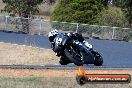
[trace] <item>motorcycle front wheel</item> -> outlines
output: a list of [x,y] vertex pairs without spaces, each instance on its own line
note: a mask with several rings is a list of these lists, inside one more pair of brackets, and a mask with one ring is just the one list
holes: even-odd
[[[72,47],[68,48],[70,49],[66,49],[64,50],[65,52],[66,57],[72,62],[76,65],[79,66],[83,66],[83,53],[82,55],[81,51],[75,49]],[[76,52],[78,51],[79,53]]]
[[66,56],[61,56],[59,63],[62,65],[66,65],[70,63],[70,62],[67,58]]

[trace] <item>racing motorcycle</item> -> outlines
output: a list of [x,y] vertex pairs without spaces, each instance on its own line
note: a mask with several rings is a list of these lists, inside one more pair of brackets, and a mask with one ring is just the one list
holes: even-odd
[[60,61],[58,62],[62,65],[66,65],[70,63],[73,63],[78,66],[82,66],[84,64],[94,64],[96,66],[101,66],[103,63],[103,59],[101,55],[97,52],[92,49],[90,49],[87,47],[86,46],[84,43],[77,41],[79,40],[74,40],[74,39],[64,34],[58,34],[54,39],[54,43],[52,44],[52,48],[55,53],[56,53],[59,58],[60,56]]

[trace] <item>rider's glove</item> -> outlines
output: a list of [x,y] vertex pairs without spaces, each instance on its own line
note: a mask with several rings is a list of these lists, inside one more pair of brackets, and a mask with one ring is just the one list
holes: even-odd
[[54,49],[55,43],[53,42],[51,42],[51,48]]

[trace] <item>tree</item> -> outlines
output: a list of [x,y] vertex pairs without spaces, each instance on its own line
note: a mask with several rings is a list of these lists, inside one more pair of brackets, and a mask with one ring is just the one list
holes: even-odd
[[31,16],[33,14],[37,12],[39,12],[38,4],[41,4],[43,0],[2,0],[4,4],[5,3],[6,4],[4,8],[4,12],[5,11],[11,14],[11,15],[15,15],[13,16],[18,15],[26,18]]
[[102,25],[111,26],[124,27],[125,25],[124,26],[125,20],[122,10],[121,12],[121,8],[113,6],[108,6],[110,7],[106,10],[102,11],[101,16],[99,18],[99,24]]
[[57,0],[43,0],[43,2],[49,4],[50,5],[54,5]]
[[128,21],[130,27],[132,27],[132,0],[119,0],[118,2],[120,7],[121,7],[123,12],[125,16]]
[[51,14],[51,20],[63,21],[70,22],[86,23],[92,24],[98,22],[97,15],[103,10],[107,7],[107,0],[59,0],[57,4],[53,10]]
[[[10,15],[14,16],[19,15],[21,17],[27,18],[33,16],[31,15],[37,12],[39,12],[38,4],[40,4],[44,1],[42,0],[2,0],[4,4],[5,3],[6,4],[4,8],[4,11],[8,12]],[[22,19],[23,26],[22,24],[23,28],[23,32],[28,33],[29,33],[29,23],[27,19],[23,20]]]

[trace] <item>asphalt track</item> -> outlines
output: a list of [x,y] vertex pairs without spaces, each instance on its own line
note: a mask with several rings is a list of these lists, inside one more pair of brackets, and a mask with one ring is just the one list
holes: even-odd
[[[100,52],[104,59],[104,63],[103,66],[106,67],[132,67],[132,42],[119,41],[109,40],[104,40],[90,39],[86,39],[87,41],[93,45],[95,51],[96,49],[99,53]],[[22,34],[10,33],[0,32],[0,42],[12,43],[15,44],[26,45],[35,47],[46,48],[50,48],[50,42],[49,42],[47,37],[45,36],[39,35],[41,36],[37,35],[32,35]],[[91,66],[93,65],[88,65]]]

